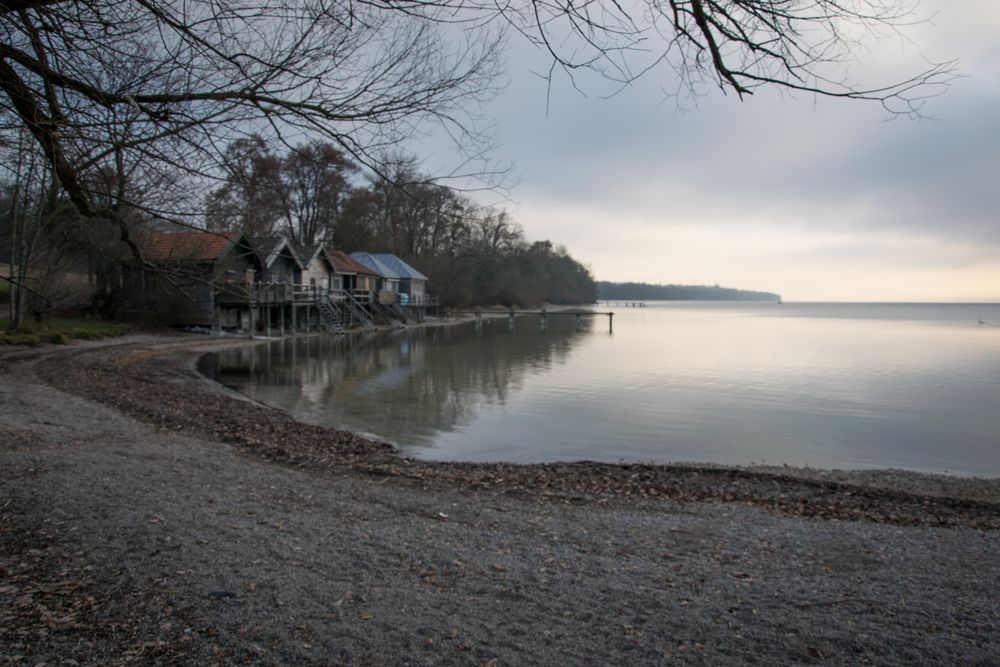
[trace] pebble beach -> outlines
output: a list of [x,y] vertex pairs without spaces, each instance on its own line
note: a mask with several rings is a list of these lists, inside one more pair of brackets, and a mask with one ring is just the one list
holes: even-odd
[[611,465],[582,462],[538,465],[439,463],[402,458],[389,446],[349,433],[298,423],[286,414],[241,397],[197,374],[196,359],[207,351],[249,342],[179,336],[137,336],[105,342],[0,351],[0,659],[13,664],[756,664],[992,664],[1000,662],[1000,480],[886,471],[841,471],[777,467],[737,468],[709,465]]

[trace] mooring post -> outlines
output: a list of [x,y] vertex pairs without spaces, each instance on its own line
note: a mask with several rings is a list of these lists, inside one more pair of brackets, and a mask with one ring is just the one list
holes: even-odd
[[608,315],[609,321],[609,333],[613,333],[613,319],[614,313],[609,311]]

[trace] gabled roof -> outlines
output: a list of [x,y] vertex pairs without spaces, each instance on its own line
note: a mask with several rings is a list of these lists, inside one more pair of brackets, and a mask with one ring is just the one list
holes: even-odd
[[147,260],[155,262],[215,262],[243,237],[237,233],[218,233],[199,231],[188,232],[159,232],[142,235],[137,240],[137,244]]
[[312,245],[307,245],[298,243],[291,239],[287,239],[288,246],[298,259],[300,264],[304,268],[314,259],[319,255],[324,252],[324,247],[320,242]]
[[429,279],[413,267],[395,255],[386,253],[374,254],[374,256],[377,260],[394,272],[401,278],[406,279],[427,281]]
[[382,262],[374,254],[365,252],[351,253],[351,257],[367,267],[383,278],[392,279],[400,279],[404,277]]
[[392,279],[429,280],[424,275],[395,255],[388,253],[380,253],[376,254],[363,252],[351,253],[351,257],[367,266],[378,273],[381,277]]
[[282,235],[262,237],[253,237],[248,239],[251,246],[260,259],[265,268],[269,268],[285,248],[288,248],[291,255],[300,268],[304,268],[304,265],[295,250],[290,244],[288,239]]
[[354,259],[349,255],[343,251],[327,249],[327,253],[337,272],[344,274],[361,274],[365,275],[378,276],[378,273]]
[[324,259],[331,271],[336,271],[336,267],[333,258],[324,246],[320,245],[318,251],[315,256],[317,257],[321,257]]

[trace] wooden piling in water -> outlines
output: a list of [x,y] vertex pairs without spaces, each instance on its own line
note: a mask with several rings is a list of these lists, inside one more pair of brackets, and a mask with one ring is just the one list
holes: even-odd
[[[549,316],[568,315],[575,316],[577,323],[582,323],[582,316],[607,316],[609,326],[609,333],[613,333],[613,317],[615,313],[611,311],[565,310],[548,311],[544,306],[536,311],[517,311],[512,308],[505,312],[496,310],[484,312],[498,316],[505,315],[509,325],[512,329],[516,316],[531,315],[539,315],[541,328],[546,328]],[[484,311],[478,307],[474,310],[456,310],[452,313],[470,313],[474,315],[476,327],[482,325]]]

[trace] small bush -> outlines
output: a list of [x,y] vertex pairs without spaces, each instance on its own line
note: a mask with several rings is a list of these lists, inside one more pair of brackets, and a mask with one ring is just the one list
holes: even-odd
[[37,334],[30,333],[16,332],[0,331],[0,344],[15,345],[34,347],[38,346],[42,342]]
[[73,340],[91,340],[122,335],[130,330],[131,326],[124,323],[85,318],[53,318],[43,321],[40,325],[32,321],[25,324],[22,328],[15,331],[9,330],[9,319],[0,319],[0,344],[36,346],[43,343],[58,344],[66,344]]

